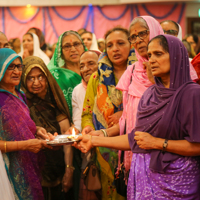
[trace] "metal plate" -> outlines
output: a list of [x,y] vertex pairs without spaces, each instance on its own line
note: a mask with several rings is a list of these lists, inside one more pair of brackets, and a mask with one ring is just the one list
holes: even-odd
[[47,144],[53,146],[57,146],[68,145],[73,144],[73,143],[78,141],[76,138],[79,138],[77,137],[83,135],[81,134],[76,134],[75,138],[69,138],[69,136],[73,136],[71,135],[60,135],[56,136],[54,140],[48,141],[47,140]]

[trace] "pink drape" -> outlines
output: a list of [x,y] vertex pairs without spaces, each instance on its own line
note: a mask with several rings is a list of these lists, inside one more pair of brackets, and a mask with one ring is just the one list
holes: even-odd
[[[11,17],[7,9],[4,7],[4,21],[5,33],[9,39],[19,37],[21,40],[23,35],[30,27],[37,27],[43,30],[45,29],[45,37],[46,41],[52,44],[57,41],[57,37],[54,31],[59,35],[67,30],[74,30],[76,31],[84,26],[86,21],[87,14],[89,10],[89,7],[86,7],[78,18],[70,21],[64,20],[57,16],[51,7],[49,7],[49,12],[52,22],[52,24],[48,17],[46,9],[45,12],[45,26],[43,25],[44,19],[42,9],[44,8],[39,8],[40,9],[37,15],[34,19],[27,23],[23,24],[18,22]],[[128,28],[131,21],[131,6],[133,6],[133,17],[138,16],[134,5],[130,5],[128,10],[122,18],[117,20],[109,20],[104,17],[99,11],[96,6],[93,6],[94,12],[94,32],[97,38],[102,38],[106,31],[118,25]],[[38,8],[37,7],[25,8],[27,7],[10,7],[11,12],[17,19],[26,21],[32,17],[36,12]],[[145,4],[148,10],[154,15],[158,17],[166,15],[172,8],[175,4]],[[107,6],[101,7],[104,14],[108,17],[112,18],[116,18],[120,16],[123,12],[127,5],[117,5],[115,6]],[[70,18],[74,16],[80,12],[81,6],[64,6],[62,7],[55,7],[56,11],[62,16],[66,18]],[[158,19],[159,22],[168,19],[178,21],[181,11],[182,6],[180,3],[173,12],[166,18],[162,19]],[[183,30],[183,36],[185,33],[185,9],[184,9],[180,24]],[[138,5],[138,10],[140,15],[148,15],[142,5]],[[2,7],[0,10],[0,28],[3,32],[3,26]],[[87,30],[91,31],[91,15],[87,26]]]

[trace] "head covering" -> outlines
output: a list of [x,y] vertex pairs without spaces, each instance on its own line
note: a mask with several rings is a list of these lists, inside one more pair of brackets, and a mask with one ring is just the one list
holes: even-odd
[[99,42],[104,42],[105,44],[105,39],[104,38],[100,38],[96,41]]
[[49,70],[56,67],[62,67],[66,64],[65,63],[64,59],[62,59],[62,40],[64,35],[69,32],[73,34],[74,35],[76,35],[79,40],[80,40],[83,45],[84,49],[84,51],[87,51],[87,49],[82,40],[79,34],[75,31],[70,30],[65,32],[59,36],[58,41],[56,45],[56,48],[54,52],[53,56],[50,61],[48,65],[47,66]]
[[200,142],[200,139],[196,131],[200,128],[198,124],[198,111],[200,107],[199,101],[200,95],[200,87],[191,80],[189,69],[189,61],[187,51],[182,42],[176,37],[169,35],[163,35],[166,39],[169,47],[170,63],[170,85],[168,89],[164,87],[159,77],[155,77],[155,84],[147,89],[141,99],[138,106],[137,118],[135,130],[129,136],[129,140],[130,146],[133,152],[142,153],[151,152],[150,169],[156,171],[163,172],[168,165],[179,157],[178,155],[167,152],[164,153],[158,150],[147,151],[139,148],[134,139],[134,132],[137,131],[147,132],[155,137],[173,140],[182,140],[186,139],[190,142]]
[[[3,48],[1,49],[0,50],[0,82],[4,76],[5,73],[9,65],[17,58],[19,58],[22,64],[22,58],[17,54],[16,53],[16,52],[11,49],[7,48]],[[20,89],[20,84],[15,88]]]
[[177,23],[177,24],[179,28],[178,34],[177,37],[178,38],[182,41],[182,29],[180,25],[180,24]]
[[91,46],[89,50],[92,50],[99,51],[96,37],[94,33],[92,33],[92,42]]
[[[36,34],[32,33],[28,32],[30,33],[25,33],[28,34],[32,35],[33,39],[33,44],[34,42],[33,47],[33,56],[36,56],[42,59],[46,65],[48,64],[50,60],[48,56],[40,49],[40,45],[38,36]],[[23,57],[24,49],[23,50],[23,45],[21,45],[21,52],[18,54],[22,57]]]
[[22,83],[23,91],[25,92],[27,99],[31,99],[36,97],[38,95],[35,95],[29,92],[27,88],[26,80],[27,76],[32,69],[36,67],[38,67],[45,75],[47,79],[48,83],[48,85],[51,91],[56,102],[58,108],[61,112],[67,116],[70,121],[71,117],[70,119],[69,109],[67,103],[65,99],[62,91],[54,78],[50,72],[41,58],[34,56],[30,56],[24,59],[24,64],[25,66],[23,70],[22,77]]
[[[149,40],[150,40],[156,36],[159,35],[164,34],[163,30],[161,26],[157,20],[150,16],[140,16],[140,18],[143,18],[146,22],[149,28],[150,32],[149,35],[150,33]],[[143,67],[143,65],[141,65],[143,62],[147,61],[147,59],[143,57],[141,57],[137,51],[138,50],[135,50],[138,61],[140,65],[140,67],[144,68]]]
[[[146,70],[143,67],[143,62],[145,62],[148,60],[144,57],[140,56],[136,49],[135,50],[138,61],[133,64],[133,65],[128,67],[127,70],[122,76],[116,88],[123,91],[123,106],[124,108],[122,116],[119,121],[120,127],[120,135],[124,135],[125,125],[126,123],[126,133],[130,133],[135,127],[137,109],[139,101],[146,89],[152,85],[147,76]],[[140,18],[143,18],[146,22],[148,26],[149,30],[149,40],[150,40],[154,37],[161,34],[164,34],[163,30],[161,26],[157,20],[150,16],[140,16]],[[130,169],[131,161],[132,157],[131,152],[127,151],[125,152],[124,161],[125,167],[127,171]],[[119,160],[120,162],[121,151],[119,151]]]

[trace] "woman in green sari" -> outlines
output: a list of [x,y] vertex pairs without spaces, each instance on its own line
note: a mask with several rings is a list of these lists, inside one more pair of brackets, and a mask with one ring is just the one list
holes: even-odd
[[[77,32],[69,30],[65,32],[59,37],[54,54],[50,62],[47,67],[50,71],[56,80],[58,84],[62,90],[65,98],[67,102],[70,112],[71,120],[72,118],[72,92],[75,86],[81,83],[82,78],[80,75],[80,57],[83,52],[87,50],[81,38]],[[73,174],[73,186],[72,190],[67,193],[67,199],[78,200],[78,196],[79,186],[81,171],[81,165],[82,161],[80,151],[74,148],[72,152],[71,148],[71,153],[73,153],[73,166],[75,170]]]
[[79,84],[81,82],[80,69],[80,56],[84,51],[88,51],[78,33],[70,30],[65,32],[59,37],[54,54],[49,64],[48,63],[48,68],[54,77],[61,88],[68,104],[71,116],[72,116],[72,105],[71,101],[72,97],[72,92],[75,86]]

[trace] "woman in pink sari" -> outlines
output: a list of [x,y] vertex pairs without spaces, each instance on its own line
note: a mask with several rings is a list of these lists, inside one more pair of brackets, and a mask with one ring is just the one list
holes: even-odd
[[[149,41],[154,37],[163,33],[162,27],[160,25],[157,20],[152,17],[148,16],[140,16],[142,17],[135,18],[132,22],[129,28],[130,34],[129,40],[134,47],[138,61],[133,64],[129,66],[121,78],[116,88],[123,92],[123,106],[124,110],[119,122],[120,131],[120,135],[124,135],[125,125],[126,123],[126,134],[130,133],[135,127],[136,116],[138,104],[142,95],[147,88],[152,85],[153,79],[152,82],[148,79],[148,74],[144,66],[148,62],[147,51],[147,46]],[[132,157],[132,151],[126,151],[124,155],[124,164],[127,172],[129,171],[131,163]],[[145,33],[145,30],[148,34],[143,40],[141,34]],[[134,36],[137,35],[135,42],[134,40]],[[121,152],[119,152],[119,159],[121,155]]]

